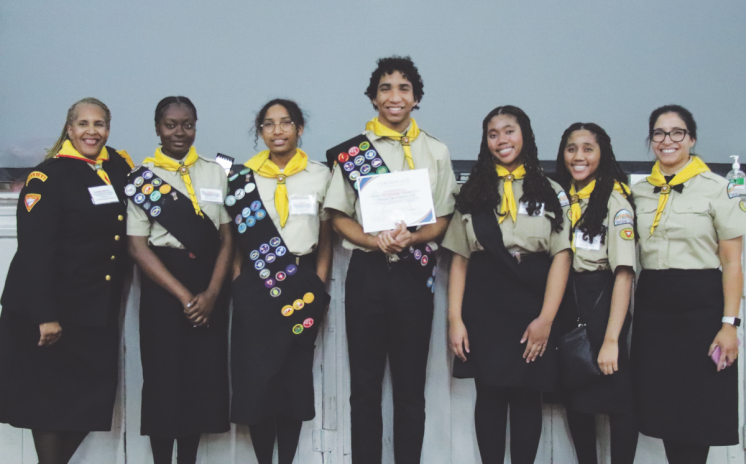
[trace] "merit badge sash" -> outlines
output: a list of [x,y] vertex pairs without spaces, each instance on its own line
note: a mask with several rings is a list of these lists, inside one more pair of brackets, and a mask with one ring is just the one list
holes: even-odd
[[178,240],[195,258],[203,260],[207,263],[214,263],[217,258],[220,242],[220,234],[208,216],[201,217],[195,213],[195,209],[189,196],[178,191],[145,166],[141,166],[128,175],[128,184],[125,188],[125,193],[134,203],[142,208],[150,219],[156,221]]
[[[367,136],[361,134],[328,150],[326,154],[330,169],[336,162],[345,177],[357,194],[357,179],[363,176],[377,174],[385,174],[390,172],[383,159],[379,154]],[[427,286],[434,293],[434,286],[436,258],[431,247],[426,244],[420,244],[409,248],[397,254],[399,260],[408,265],[417,275],[421,275]],[[416,231],[416,227],[409,227],[410,232]]]
[[263,288],[260,295],[264,295],[258,303],[262,305],[266,303],[277,316],[275,320],[287,326],[294,334],[311,343],[315,340],[319,322],[330,299],[323,282],[318,277],[315,269],[300,266],[295,255],[289,252],[286,244],[266,210],[256,185],[253,171],[242,165],[234,165],[230,172],[229,183],[229,192],[224,201],[244,254],[244,263],[241,275],[252,274],[246,279],[251,285]]

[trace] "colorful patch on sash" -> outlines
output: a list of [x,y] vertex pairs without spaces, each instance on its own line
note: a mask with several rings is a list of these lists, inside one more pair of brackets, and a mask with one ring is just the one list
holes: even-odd
[[292,306],[288,305],[287,305],[283,307],[281,311],[282,315],[286,317],[291,316],[294,312],[295,311]]
[[151,179],[154,175],[152,171],[147,170],[142,173],[142,177],[147,180]]
[[309,304],[313,302],[315,298],[313,293],[309,292],[303,295],[303,301],[307,304]]
[[228,182],[231,182],[238,178],[239,176],[239,174],[235,174],[231,176],[230,176],[228,180],[230,181]]
[[355,166],[353,162],[351,161],[346,161],[348,162],[344,163],[343,167],[345,171],[349,172],[353,170]]
[[254,261],[260,257],[260,254],[258,250],[254,250],[250,252],[249,256],[252,261]]
[[144,179],[141,177],[137,177],[133,182],[133,184],[137,187],[141,187],[144,183]]
[[261,220],[265,218],[266,216],[266,212],[262,209],[260,209],[255,212],[256,221],[257,220]]
[[284,256],[286,254],[287,250],[284,246],[280,246],[276,248],[275,252],[278,257]]
[[271,278],[267,278],[264,283],[265,287],[270,288],[274,287],[275,285],[275,280]]
[[259,274],[260,278],[265,279],[269,277],[271,273],[270,273],[269,269],[263,269]]
[[251,203],[250,208],[252,211],[256,211],[261,208],[261,202],[259,201],[255,201]]
[[273,297],[279,297],[281,294],[281,290],[279,287],[275,287],[270,290],[270,295]]
[[427,281],[427,287],[430,288],[434,285],[434,279],[433,277],[429,277]]
[[281,239],[278,237],[273,237],[269,242],[270,246],[275,247],[276,247],[281,244]]
[[360,150],[362,150],[364,151],[369,149],[370,147],[370,143],[366,141],[363,141],[359,146]]
[[265,259],[267,263],[273,263],[276,259],[276,255],[270,253],[266,255]]
[[253,227],[256,223],[256,218],[252,216],[246,218],[246,225],[249,227]]
[[148,195],[149,195],[153,192],[154,188],[152,184],[146,184],[144,185],[143,185],[141,190],[143,194]]
[[281,271],[278,271],[275,276],[276,280],[279,281],[283,281],[285,280],[287,276],[285,272]]
[[245,175],[249,174],[250,170],[249,168],[246,168],[242,170],[238,173],[241,175]]
[[566,194],[563,190],[558,193],[558,199],[562,208],[570,205],[570,203]]
[[237,225],[241,224],[243,221],[243,216],[239,214],[239,216],[238,214],[234,220],[234,221],[236,224]]
[[241,234],[245,233],[247,229],[247,225],[243,223],[242,223],[238,225],[237,229],[239,234]]
[[729,199],[735,198],[740,196],[740,195],[736,190],[736,185],[733,183],[729,183],[727,189],[727,194]]
[[155,187],[161,186],[163,182],[162,179],[158,178],[156,178],[152,180],[151,184]]
[[621,209],[623,210],[618,211],[614,217],[614,226],[625,225],[632,225],[634,222],[634,218],[631,212],[625,209]]
[[374,150],[372,149],[365,152],[365,157],[367,160],[371,160],[375,158],[377,154],[378,153]]
[[251,214],[251,209],[248,207],[246,207],[242,210],[241,215],[242,217],[246,218],[250,216]]
[[250,193],[254,191],[256,187],[257,186],[253,183],[248,183],[244,186],[244,190],[246,193]]
[[38,179],[44,182],[47,180],[48,176],[45,174],[39,171],[34,171],[30,173],[28,177],[25,185],[28,186],[29,182],[33,179]]
[[296,299],[293,303],[293,308],[296,310],[301,310],[305,306],[305,302],[301,299]]
[[298,335],[302,333],[303,331],[304,330],[302,325],[300,324],[298,324],[294,326],[292,330],[294,334]]
[[360,149],[356,146],[352,146],[348,151],[349,155],[352,157],[356,156],[360,153]]
[[236,200],[241,200],[246,194],[245,190],[242,188],[241,188],[237,190],[236,191],[234,194]]
[[137,190],[135,186],[131,184],[128,184],[125,188],[125,194],[128,196],[134,196]]
[[270,248],[270,247],[267,243],[260,245],[259,250],[260,253],[262,254],[266,254],[269,252]]
[[377,168],[381,166],[382,164],[382,160],[379,158],[375,158],[371,161],[371,165],[373,168]]
[[366,165],[361,166],[360,171],[362,175],[366,175],[370,172],[371,168],[371,166],[366,164]]
[[42,195],[38,194],[27,194],[24,199],[24,203],[28,212],[30,212],[36,204],[40,201]]
[[142,193],[138,193],[134,196],[133,200],[137,205],[144,203],[146,198],[144,194]]
[[150,200],[154,202],[159,200],[160,199],[162,194],[158,191],[153,191],[150,196]]
[[228,195],[225,200],[226,207],[227,206],[231,206],[235,205],[236,201],[236,198],[232,195]]
[[289,264],[286,268],[285,270],[287,274],[292,276],[293,275],[296,273],[298,268],[297,267],[295,264]]
[[304,328],[308,329],[309,328],[313,326],[314,322],[314,321],[312,318],[308,318],[304,320],[303,324]]
[[346,153],[343,152],[338,155],[337,159],[339,163],[346,163],[349,159],[349,155]]
[[256,270],[260,270],[264,269],[265,265],[265,262],[262,260],[257,260],[256,262],[255,260],[254,266]]
[[745,212],[746,212],[746,203],[745,205],[743,201],[740,201],[739,204],[740,209]]
[[620,231],[620,237],[625,240],[633,240],[634,238],[634,232],[632,228],[625,228]]
[[153,206],[153,207],[150,211],[151,218],[152,217],[157,217],[161,212],[161,208],[158,206]]
[[376,172],[377,174],[381,174],[388,173],[389,171],[387,167],[385,166],[381,166],[377,168]]

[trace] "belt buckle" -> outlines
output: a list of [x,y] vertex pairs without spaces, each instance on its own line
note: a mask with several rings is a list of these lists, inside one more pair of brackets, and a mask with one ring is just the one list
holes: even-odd
[[521,253],[519,252],[512,252],[510,253],[513,258],[516,259],[517,263],[519,263],[520,265],[521,259]]

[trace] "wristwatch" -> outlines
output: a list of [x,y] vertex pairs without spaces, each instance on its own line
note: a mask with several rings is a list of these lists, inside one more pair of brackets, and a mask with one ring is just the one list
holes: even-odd
[[722,320],[723,323],[727,323],[732,325],[736,327],[740,327],[741,323],[741,319],[736,317],[723,317]]

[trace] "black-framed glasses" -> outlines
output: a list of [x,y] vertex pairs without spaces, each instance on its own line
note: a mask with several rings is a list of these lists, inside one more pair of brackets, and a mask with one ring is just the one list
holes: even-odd
[[287,132],[291,130],[295,123],[291,121],[282,121],[278,123],[266,122],[261,125],[263,132],[268,134],[274,132],[275,128],[278,124],[283,132]]
[[654,130],[652,134],[651,140],[654,142],[663,142],[668,135],[672,142],[680,142],[684,140],[689,131],[684,129],[680,129],[676,128],[669,132],[666,132],[662,130]]

